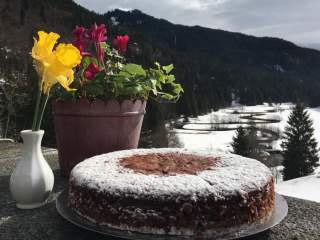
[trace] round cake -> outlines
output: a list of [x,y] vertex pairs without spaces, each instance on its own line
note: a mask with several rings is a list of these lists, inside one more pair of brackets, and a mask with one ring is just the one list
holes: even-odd
[[109,153],[93,157],[78,164],[72,171],[70,176],[68,197],[70,206],[76,213],[97,224],[119,229],[153,234],[184,235],[210,234],[224,230],[238,229],[266,221],[271,215],[273,211],[275,198],[273,177],[269,169],[261,163],[255,160],[228,153],[216,151],[205,152],[182,149],[136,149]]

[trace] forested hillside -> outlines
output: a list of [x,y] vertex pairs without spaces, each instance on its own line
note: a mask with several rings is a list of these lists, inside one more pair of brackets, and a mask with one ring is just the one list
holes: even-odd
[[[136,10],[128,12],[117,10],[101,15],[89,11],[69,0],[0,0],[0,74],[1,96],[0,120],[2,125],[7,123],[9,113],[11,122],[16,124],[16,129],[26,128],[30,122],[32,110],[32,89],[35,85],[36,79],[29,54],[33,42],[32,38],[39,29],[59,32],[66,40],[71,40],[71,32],[75,25],[89,26],[94,22],[107,24],[110,42],[116,33],[127,33],[131,36],[127,55],[128,60],[137,62],[146,66],[151,65],[157,60],[164,64],[173,62],[175,66],[175,73],[179,82],[184,86],[185,93],[179,103],[158,105],[149,103],[147,125],[153,125],[153,120],[178,114],[195,115],[230,104],[233,99],[245,104],[253,104],[264,102],[303,101],[311,105],[320,105],[320,51],[299,47],[290,42],[274,38],[259,38],[242,34],[205,28],[197,26],[191,27],[173,24],[165,20],[155,18]],[[14,86],[20,86],[19,90]]]

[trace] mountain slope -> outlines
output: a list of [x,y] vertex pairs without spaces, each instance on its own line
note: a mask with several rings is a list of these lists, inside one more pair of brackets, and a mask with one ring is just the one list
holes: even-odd
[[239,96],[241,101],[245,103],[256,103],[262,101],[294,101],[298,100],[305,101],[312,104],[320,104],[319,94],[314,90],[320,86],[319,70],[320,58],[320,52],[316,50],[299,47],[292,43],[281,39],[265,37],[261,38],[250,36],[243,34],[205,28],[196,26],[190,27],[172,24],[164,20],[156,19],[138,11],[134,11],[125,13],[118,10],[105,14],[109,17],[113,16],[122,25],[128,26],[133,31],[142,33],[149,37],[152,41],[167,49],[170,49],[181,56],[189,58],[200,70],[200,77],[199,82],[206,85],[212,81],[212,76],[220,83],[227,84],[230,89]]

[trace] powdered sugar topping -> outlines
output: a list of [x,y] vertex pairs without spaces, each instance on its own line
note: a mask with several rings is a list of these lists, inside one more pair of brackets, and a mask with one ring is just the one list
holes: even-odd
[[[269,182],[272,177],[270,170],[263,164],[255,160],[236,155],[215,150],[209,151],[202,151],[172,148],[164,148],[160,149],[142,149],[126,150],[99,155],[88,159],[80,163],[72,170],[70,180],[77,185],[85,185],[98,191],[108,192],[115,195],[125,195],[139,198],[143,197],[148,198],[159,197],[164,198],[171,197],[177,197],[177,201],[185,196],[191,197],[196,201],[198,197],[212,195],[218,199],[222,199],[232,195],[244,194],[262,188]],[[215,166],[203,171],[197,173],[197,175],[179,174],[172,176],[147,175],[140,173],[134,172],[134,170],[122,167],[119,163],[119,159],[135,155],[143,155],[152,153],[158,153],[162,154],[169,153],[180,153],[197,155],[207,157],[213,157],[217,159]]]

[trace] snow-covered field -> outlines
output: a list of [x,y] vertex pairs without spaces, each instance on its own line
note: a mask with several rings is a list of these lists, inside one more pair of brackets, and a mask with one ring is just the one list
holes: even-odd
[[277,192],[283,195],[299,198],[317,202],[320,202],[320,176],[314,175],[310,175],[312,176],[308,176],[294,179],[288,181],[280,182],[282,183],[276,185],[276,192]]
[[[261,123],[264,125],[278,129],[282,132],[287,124],[288,117],[293,106],[291,103],[287,103],[285,104],[277,104],[272,107],[266,104],[265,105],[249,106],[240,106],[227,108],[205,115],[189,120],[194,124],[189,124],[185,125],[184,129],[194,129],[189,131],[179,130],[175,130],[176,134],[181,145],[188,148],[194,148],[209,149],[216,148],[227,151],[232,151],[231,144],[233,136],[235,136],[235,130],[219,131],[209,131],[204,134],[195,134],[200,130],[204,130],[210,128],[210,122],[215,122],[217,119],[221,122],[229,120],[232,121],[239,121],[238,115],[232,114],[235,111],[243,113],[248,112],[262,112],[266,115],[259,116],[259,119],[273,119],[277,118],[281,121],[277,123]],[[320,107],[308,109],[310,116],[313,120],[316,138],[320,143]],[[226,127],[236,127],[240,124],[222,124]],[[196,124],[200,122],[208,124]],[[268,112],[273,110],[277,112]],[[260,126],[258,122],[256,126]],[[280,143],[276,147],[280,147]]]
[[[257,117],[260,119],[277,119],[281,122],[273,123],[262,123],[265,125],[283,132],[287,123],[288,117],[291,112],[293,105],[289,103],[284,104],[276,104],[272,106],[266,105],[268,104],[253,106],[238,106],[222,109],[216,112],[198,117],[199,118],[190,119],[191,124],[185,125],[184,130],[174,130],[176,136],[181,147],[203,149],[220,149],[228,152],[232,151],[231,143],[236,131],[234,130],[218,131],[205,131],[205,129],[210,129],[212,122],[224,122],[228,121],[232,122],[240,121],[240,114],[263,113],[265,114]],[[276,188],[278,192],[284,195],[320,202],[320,166],[316,171],[318,175],[313,175],[288,181],[277,184]],[[309,108],[308,111],[313,121],[313,126],[315,130],[315,137],[320,144],[320,107],[315,108]],[[272,143],[272,147],[275,149],[281,149],[281,140],[277,140]],[[232,124],[232,127],[239,125],[240,124]],[[241,118],[242,123],[246,121]],[[196,124],[198,123],[206,123],[204,124]],[[256,126],[260,126],[258,122]],[[226,128],[229,124],[225,124]]]

